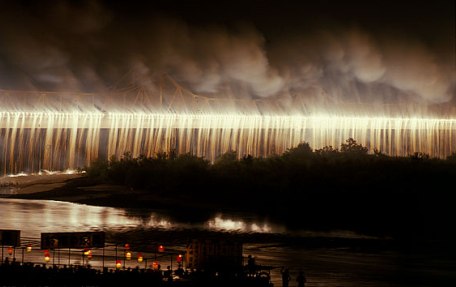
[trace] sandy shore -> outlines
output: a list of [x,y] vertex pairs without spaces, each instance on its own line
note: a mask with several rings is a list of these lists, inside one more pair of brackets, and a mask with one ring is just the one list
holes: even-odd
[[184,195],[177,196],[161,191],[152,191],[136,190],[123,186],[102,183],[94,181],[83,174],[70,174],[61,173],[57,174],[25,175],[11,177],[7,176],[0,178],[0,197],[26,199],[54,200],[100,206],[124,208],[160,210],[164,212],[171,211],[177,220],[184,217],[188,220],[192,219],[197,221],[207,217],[207,213],[214,212],[214,206],[209,202],[190,200]]
[[53,173],[29,174],[30,175],[24,174],[12,175],[0,177],[0,195],[15,195],[30,194],[49,191],[58,188],[63,187],[70,179],[80,178],[85,175],[81,173],[73,173],[55,172]]
[[126,187],[106,184],[97,184],[88,180],[83,173],[47,173],[27,175],[23,174],[11,176],[4,176],[0,178],[0,195],[4,197],[23,198],[48,199],[77,202],[99,196],[105,196],[109,194],[115,194],[121,192],[126,191]]

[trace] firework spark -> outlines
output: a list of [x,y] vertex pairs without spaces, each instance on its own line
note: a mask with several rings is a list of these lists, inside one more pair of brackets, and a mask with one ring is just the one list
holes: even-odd
[[456,119],[364,117],[333,116],[329,115],[303,116],[271,116],[228,114],[204,114],[204,115],[152,113],[86,113],[36,112],[32,113],[16,112],[0,112],[0,125],[3,141],[1,157],[3,169],[6,173],[44,169],[57,169],[62,170],[88,166],[94,160],[114,155],[119,159],[124,153],[129,152],[136,157],[140,155],[152,156],[159,152],[167,152],[174,150],[181,154],[190,153],[213,161],[222,154],[229,151],[237,151],[239,156],[248,155],[263,157],[280,154],[302,142],[307,142],[316,149],[328,146],[336,147],[349,138],[353,138],[372,151],[375,149],[392,156],[405,156],[418,152],[426,153],[433,157],[444,158],[456,151]]

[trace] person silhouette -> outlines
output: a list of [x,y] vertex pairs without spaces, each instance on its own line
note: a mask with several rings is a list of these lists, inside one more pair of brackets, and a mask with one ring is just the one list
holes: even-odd
[[287,287],[289,286],[289,282],[291,279],[290,274],[288,268],[286,268],[282,267],[281,273],[282,277],[282,287]]
[[248,260],[247,265],[248,271],[250,275],[254,274],[256,272],[256,268],[255,259],[252,255],[248,255]]
[[164,272],[165,279],[166,277],[168,282],[174,281],[173,280],[172,275],[172,271],[170,267],[171,266],[167,266],[167,270],[165,271]]
[[305,287],[305,285],[306,281],[307,281],[303,271],[301,270],[298,275],[296,279],[297,283],[298,283],[298,287]]

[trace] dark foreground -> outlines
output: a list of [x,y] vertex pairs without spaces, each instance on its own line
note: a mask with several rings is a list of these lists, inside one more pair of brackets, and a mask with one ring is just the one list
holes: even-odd
[[[260,264],[273,264],[270,278],[275,287],[282,286],[280,275],[281,266],[288,266],[291,272],[291,287],[296,287],[296,277],[299,270],[304,270],[308,281],[306,287],[328,286],[337,287],[343,286],[348,287],[452,287],[456,284],[455,261],[445,251],[437,246],[435,251],[415,250],[412,254],[396,250],[386,241],[341,240],[317,239],[313,240],[303,239],[295,240],[285,239],[280,243],[245,244],[245,254],[254,254]],[[187,274],[173,276],[173,281],[168,281],[166,273],[134,267],[116,270],[111,263],[109,269],[102,270],[94,261],[94,267],[75,265],[52,267],[52,263],[47,265],[26,263],[22,265],[18,263],[5,265],[0,265],[0,286],[143,286],[147,281],[147,286],[180,286],[185,287],[210,286],[269,287],[268,270],[258,272],[256,276],[246,276],[246,272],[239,271],[240,276],[233,276],[233,273],[219,274],[187,271]],[[127,234],[130,238],[136,234]],[[174,275],[178,275],[176,269]]]
[[[305,266],[311,280],[308,286],[427,286],[455,286],[456,248],[456,228],[453,221],[456,216],[456,193],[453,187],[456,176],[456,160],[442,161],[416,157],[399,159],[379,156],[348,156],[340,153],[335,157],[321,157],[313,154],[295,157],[291,155],[265,160],[246,158],[240,161],[234,160],[222,161],[210,167],[199,159],[185,157],[169,159],[130,159],[113,162],[98,168],[98,173],[68,181],[64,187],[45,192],[11,196],[26,199],[48,199],[104,206],[124,208],[128,211],[139,209],[166,214],[173,220],[179,222],[205,222],[217,212],[229,214],[240,213],[267,219],[271,222],[284,225],[288,231],[312,230],[326,232],[334,230],[346,230],[378,238],[388,238],[393,245],[385,248],[374,242],[374,250],[366,251],[358,241],[351,249],[350,256],[337,257],[337,251],[347,246],[332,246],[332,242],[317,240],[310,245],[309,241],[295,244],[288,242],[283,246],[296,246],[286,254],[291,258],[282,258],[286,248],[264,249],[264,260],[272,258],[275,251],[280,252],[281,263],[294,264],[296,269]],[[374,282],[363,284],[340,284],[340,282]],[[145,238],[145,230],[138,230],[138,238]],[[261,238],[257,243],[274,242],[267,238]],[[315,282],[316,278],[324,278],[328,284]],[[333,247],[336,252],[326,253],[325,249]],[[192,237],[187,229],[183,237]],[[321,253],[328,256],[317,261]],[[370,254],[369,260],[364,260],[365,254]],[[243,286],[238,283],[230,286]],[[281,275],[276,272],[275,279]],[[310,254],[309,250],[317,251]]]
[[138,286],[145,285],[153,287],[157,286],[198,287],[220,286],[259,287],[267,287],[272,286],[269,275],[266,273],[247,274],[241,270],[239,273],[213,273],[197,271],[187,273],[182,270],[180,273],[175,269],[174,274],[150,269],[129,269],[115,270],[110,269],[98,270],[83,266],[65,266],[60,268],[55,266],[37,265],[30,263],[4,263],[0,265],[0,284],[3,286]]

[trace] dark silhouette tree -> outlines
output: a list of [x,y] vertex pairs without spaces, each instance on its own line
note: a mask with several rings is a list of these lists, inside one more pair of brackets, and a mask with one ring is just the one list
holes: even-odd
[[216,165],[231,164],[234,162],[236,162],[238,158],[237,153],[236,151],[227,151],[216,159],[215,162]]
[[339,152],[337,148],[333,148],[332,146],[326,146],[320,149],[316,149],[315,151],[315,154],[322,157],[331,157],[337,155]]
[[341,144],[341,149],[339,150],[343,153],[347,153],[357,155],[364,155],[368,153],[368,149],[367,147],[363,147],[362,145],[357,143],[353,138],[348,138],[350,139],[347,139],[345,144]]
[[284,154],[283,156],[286,158],[292,158],[296,159],[305,158],[309,158],[313,156],[313,151],[309,144],[310,143],[304,142],[299,144],[297,145],[299,146],[292,148],[288,149]]
[[410,156],[411,159],[416,160],[428,160],[430,158],[428,154],[421,152],[415,152],[414,154]]
[[456,162],[456,152],[453,152],[452,154],[446,157],[446,160],[454,162]]
[[379,158],[385,158],[388,156],[385,154],[380,150],[376,148],[374,150],[374,155]]

